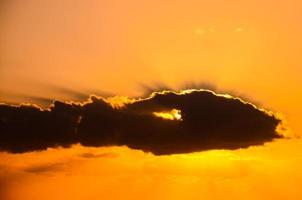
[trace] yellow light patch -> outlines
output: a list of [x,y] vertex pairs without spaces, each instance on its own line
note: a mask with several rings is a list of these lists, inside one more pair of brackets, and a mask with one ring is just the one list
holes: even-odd
[[155,112],[152,113],[157,117],[158,117],[169,120],[175,120],[182,121],[181,110],[175,109],[173,109],[169,111]]

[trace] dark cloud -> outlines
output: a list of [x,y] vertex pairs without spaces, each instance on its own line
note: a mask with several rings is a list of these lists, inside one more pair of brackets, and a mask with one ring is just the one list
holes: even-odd
[[[253,105],[231,97],[219,95],[207,90],[193,90],[184,92],[167,92],[153,93],[150,97],[133,101],[120,108],[113,108],[105,99],[92,96],[89,102],[80,104],[55,101],[47,110],[42,110],[38,107],[25,105],[18,106],[0,105],[0,150],[12,152],[21,152],[46,149],[47,147],[66,146],[76,143],[80,143],[85,146],[97,146],[124,145],[135,149],[139,149],[157,154],[167,154],[182,153],[214,149],[231,149],[242,148],[254,145],[259,145],[280,137],[276,132],[276,128],[282,121],[273,115],[258,109]],[[182,120],[169,120],[154,116],[154,112],[170,111],[175,108],[181,111]]]

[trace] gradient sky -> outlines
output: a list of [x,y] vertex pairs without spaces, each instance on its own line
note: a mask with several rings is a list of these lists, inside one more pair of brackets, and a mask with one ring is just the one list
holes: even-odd
[[302,130],[296,120],[302,111],[300,104],[302,99],[301,80],[300,75],[302,62],[300,56],[302,51],[301,2],[297,0],[285,1],[265,0],[241,1],[237,0],[227,1],[183,1],[179,0],[167,1],[140,1],[136,0],[122,1],[115,0],[87,1],[64,0],[44,1],[29,0],[25,2],[16,0],[1,2],[0,68],[1,83],[0,87],[1,99],[14,102],[29,101],[14,96],[29,95],[56,98],[65,96],[49,89],[46,85],[53,85],[83,92],[98,91],[110,92],[114,94],[131,95],[139,94],[139,85],[144,84],[152,85],[159,82],[175,87],[188,82],[208,82],[222,89],[234,91],[260,103],[264,106],[287,115],[288,120],[293,121],[292,128]]
[[[116,0],[90,0],[86,1],[74,0],[1,0],[0,5],[0,101],[5,102],[20,102],[37,103],[33,97],[52,98],[73,100],[73,97],[57,89],[62,88],[87,94],[92,93],[106,93],[131,96],[142,94],[142,85],[166,84],[176,89],[188,83],[209,83],[215,85],[220,90],[243,96],[261,106],[282,114],[288,122],[293,135],[302,135],[302,127],[300,119],[302,114],[302,61],[301,57],[302,47],[302,2],[298,0],[168,0],[164,1]],[[230,194],[230,199],[266,199],[277,198],[302,199],[302,194],[296,186],[302,179],[302,174],[297,168],[302,163],[300,138],[287,141],[278,141],[263,147],[256,147],[245,150],[202,153],[185,157],[177,156],[158,157],[125,148],[104,150],[78,147],[17,155],[1,154],[0,166],[10,175],[0,174],[0,184],[5,186],[7,194],[16,195],[11,199],[39,199],[47,193],[62,194],[61,190],[67,185],[66,190],[70,192],[77,192],[78,199],[89,194],[91,199],[114,193],[113,199],[121,199],[122,195],[126,195],[124,199],[135,199],[126,188],[131,187],[132,194],[137,192],[137,200],[147,192],[153,195],[149,199],[175,199],[185,197],[189,194],[211,198],[214,193],[217,200],[226,193]],[[112,152],[114,156],[80,160],[76,155],[87,151],[95,153]],[[36,172],[25,170],[40,165],[46,166],[45,170]],[[59,162],[57,171],[46,167]],[[169,178],[162,180],[163,173]],[[71,193],[66,193],[67,197],[72,198]],[[43,156],[52,159],[44,160]],[[120,188],[121,192],[115,193]]]

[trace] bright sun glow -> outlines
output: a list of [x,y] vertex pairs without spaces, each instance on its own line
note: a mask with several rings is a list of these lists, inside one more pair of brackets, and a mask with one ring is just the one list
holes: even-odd
[[153,112],[153,114],[157,117],[158,117],[169,120],[175,120],[182,121],[181,110],[175,109],[173,109],[169,111],[157,112]]

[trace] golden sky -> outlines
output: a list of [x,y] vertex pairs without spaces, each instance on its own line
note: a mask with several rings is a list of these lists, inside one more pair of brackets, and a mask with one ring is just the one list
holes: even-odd
[[301,140],[286,140],[268,144],[263,146],[233,151],[221,150],[216,150],[198,153],[163,156],[156,156],[139,151],[131,150],[125,147],[99,148],[86,148],[78,146],[68,149],[50,149],[46,151],[21,154],[11,154],[1,153],[1,160],[7,161],[2,166],[1,180],[4,181],[2,195],[5,200],[23,200],[56,199],[60,200],[71,199],[77,200],[86,199],[97,199],[101,198],[108,199],[181,199],[245,199],[249,200],[260,199],[293,199],[297,200],[302,198],[300,187],[302,175],[299,167],[302,163],[301,154]]
[[[302,95],[302,61],[301,57],[302,47],[302,2],[298,0],[165,0],[142,1],[138,0],[42,0],[1,0],[0,5],[0,102],[36,103],[34,97],[77,100],[59,88],[86,94],[94,93],[133,96],[142,95],[142,85],[153,86],[157,84],[164,84],[177,89],[188,83],[208,83],[216,86],[218,90],[242,96],[258,105],[283,115],[288,123],[293,135],[301,135]],[[299,167],[302,163],[301,156],[301,139],[290,139],[277,141],[260,146],[239,150],[214,151],[172,156],[156,156],[124,147],[92,148],[78,146],[68,149],[50,149],[46,151],[21,154],[0,153],[0,187],[4,188],[0,192],[7,200],[30,199],[124,199],[222,199],[302,199],[302,193],[299,188],[302,176]]]

